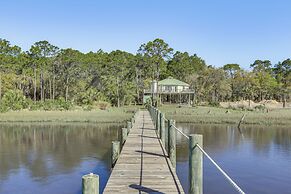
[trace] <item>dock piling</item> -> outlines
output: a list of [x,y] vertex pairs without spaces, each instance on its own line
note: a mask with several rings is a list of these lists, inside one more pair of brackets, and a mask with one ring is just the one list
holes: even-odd
[[82,178],[82,193],[85,194],[99,194],[99,176],[95,174],[91,173],[90,174],[84,175]]
[[127,128],[122,128],[121,135],[121,144],[122,146],[125,142],[127,138],[127,130],[128,132]]
[[201,135],[195,134],[191,134],[189,137],[189,194],[202,194],[203,192],[203,154],[197,147],[196,149],[196,144],[200,144],[198,145],[203,148],[203,136]]
[[169,120],[169,129],[168,133],[169,131],[168,144],[169,142],[168,152],[170,160],[174,169],[176,169],[176,131],[174,127],[175,123],[175,121],[173,120]]
[[158,109],[156,116],[156,131],[160,139],[160,112]]
[[130,121],[127,121],[127,134],[129,134],[130,130],[132,127],[131,128],[132,124]]
[[120,142],[118,141],[112,141],[112,145],[111,158],[111,167],[115,167],[114,166],[119,156],[120,150]]
[[165,118],[164,120],[165,116],[162,112],[160,115],[160,136],[162,143],[165,149]]

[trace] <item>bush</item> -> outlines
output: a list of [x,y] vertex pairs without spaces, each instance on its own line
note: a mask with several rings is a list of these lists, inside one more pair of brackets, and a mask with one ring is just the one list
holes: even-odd
[[110,103],[103,101],[99,101],[101,102],[97,102],[96,104],[99,109],[104,110],[105,110],[111,106]]
[[93,107],[92,105],[84,105],[86,106],[82,106],[82,109],[85,111],[90,111],[94,108]]
[[59,110],[68,110],[72,108],[73,107],[73,103],[70,101],[65,101],[65,99],[61,97],[62,98],[57,99],[56,101],[58,109]]
[[152,99],[151,98],[147,98],[145,104],[146,108],[147,107],[152,105]]
[[263,105],[258,105],[253,108],[257,110],[262,110],[262,111],[266,109],[267,108]]
[[220,105],[220,103],[218,102],[212,101],[214,102],[209,102],[209,106],[215,107],[219,107]]
[[87,91],[80,93],[79,97],[77,99],[78,104],[81,105],[92,105],[95,103],[93,102],[100,101],[106,101],[106,97],[102,94],[104,93],[99,92],[95,89],[93,88],[89,88]]
[[28,107],[28,101],[27,101],[25,96],[24,96],[22,91],[18,90],[8,90],[4,95],[1,101],[1,112],[5,112],[11,110],[20,110]]
[[36,102],[31,101],[30,103],[29,110],[44,110],[48,111],[55,110],[67,110],[71,109],[73,105],[72,102],[68,101],[66,102],[64,98],[58,98],[60,99],[52,100],[46,100],[43,102],[38,101]]

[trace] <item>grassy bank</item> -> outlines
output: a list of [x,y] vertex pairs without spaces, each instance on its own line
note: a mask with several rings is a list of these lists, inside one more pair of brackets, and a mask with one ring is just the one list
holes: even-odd
[[178,122],[189,123],[198,123],[203,124],[201,123],[214,124],[237,124],[240,120],[244,113],[246,113],[246,116],[242,124],[248,124],[271,125],[291,125],[291,109],[275,109],[268,112],[266,111],[253,111],[235,110],[223,108],[209,107],[185,107],[179,108],[176,106],[165,105],[159,108],[163,112],[164,112],[167,118],[174,119]]
[[131,118],[135,110],[136,110],[140,107],[123,107],[121,108],[110,108],[106,110],[102,110],[98,109],[99,110],[85,111],[81,110],[65,111],[28,111],[24,110],[20,111],[12,111],[4,113],[0,113],[0,122],[81,122],[104,123],[121,123]]
[[[251,111],[235,110],[223,108],[209,107],[180,107],[173,105],[165,105],[159,108],[166,116],[166,118],[174,119],[178,122],[184,123],[215,124],[237,124],[245,112],[246,114],[243,124],[275,125],[284,125],[286,126],[291,125],[291,109],[276,109],[268,112],[264,111]],[[0,113],[0,122],[77,122],[100,123],[122,123],[131,118],[134,111],[143,107],[128,106],[130,107],[114,108],[110,108],[106,110],[100,110],[100,109],[89,111],[78,110],[66,111],[12,111],[4,113]]]

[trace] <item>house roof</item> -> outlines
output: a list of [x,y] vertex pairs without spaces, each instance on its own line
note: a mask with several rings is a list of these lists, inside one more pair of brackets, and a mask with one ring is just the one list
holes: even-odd
[[165,79],[158,82],[159,87],[160,85],[169,86],[188,86],[190,85],[186,83],[179,80],[173,78],[173,77],[169,77]]

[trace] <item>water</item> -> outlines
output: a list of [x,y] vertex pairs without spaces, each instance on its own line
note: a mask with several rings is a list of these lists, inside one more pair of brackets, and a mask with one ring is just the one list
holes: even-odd
[[34,193],[51,194],[81,194],[81,179],[82,175],[92,172],[100,175],[100,181],[101,189],[103,190],[107,181],[110,172],[109,161],[109,152],[112,140],[116,140],[118,136],[118,129],[122,126],[100,126],[85,124],[80,124],[62,125],[55,124],[51,125],[0,125],[0,194],[30,194]]
[[[209,154],[238,184],[247,193],[256,193],[273,194],[278,193],[282,194],[291,192],[291,128],[278,128],[249,126],[241,130],[242,134],[234,127],[218,125],[202,125],[178,124],[177,126],[187,134],[192,134],[194,133],[203,134],[204,148]],[[221,193],[227,194],[230,193],[237,193],[236,191],[218,171],[208,159],[204,157],[204,193],[208,194]],[[178,134],[177,141],[177,173],[182,183],[184,189],[188,189],[188,142],[182,135]]]
[[[87,124],[73,124],[65,125],[56,124],[44,125],[34,124],[0,125],[0,194],[30,194],[34,193],[51,194],[81,194],[81,179],[82,175],[92,172],[100,175],[101,190],[103,190],[110,173],[109,160],[109,152],[111,145],[111,141],[118,139],[118,130],[123,126]],[[291,128],[279,128],[247,127],[242,129],[243,135],[234,127],[219,125],[195,125],[178,123],[177,126],[182,129],[188,134],[193,133],[203,134],[204,140],[204,148],[241,187],[247,193],[262,193],[271,194],[278,193],[282,194],[291,192]],[[226,194],[237,193],[234,189],[205,157],[204,164],[204,194],[221,193]],[[185,190],[188,188],[188,147],[187,140],[178,133],[177,140],[177,173]]]

